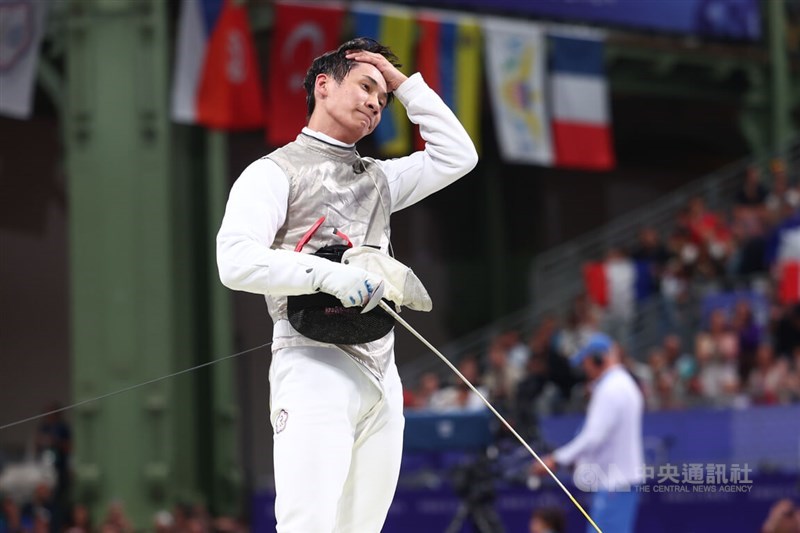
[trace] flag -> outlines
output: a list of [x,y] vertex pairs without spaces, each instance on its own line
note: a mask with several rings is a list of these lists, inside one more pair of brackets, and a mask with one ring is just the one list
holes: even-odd
[[599,306],[620,314],[629,314],[633,309],[635,304],[644,300],[652,293],[652,287],[653,279],[649,262],[643,261],[635,261],[625,258],[618,258],[613,260],[590,262],[583,265],[583,279],[587,294],[592,302]]
[[275,6],[270,58],[267,112],[267,144],[275,146],[294,140],[306,122],[307,116],[306,94],[303,83],[307,71],[315,58],[330,50],[338,48],[345,11],[343,5],[333,2],[323,4],[307,3],[278,2]]
[[548,40],[550,51],[550,93],[552,97],[552,132],[555,149],[555,166],[595,170],[608,170],[614,167],[615,162],[610,122],[607,81],[604,71],[604,43],[602,39],[550,34]]
[[33,108],[33,99],[40,44],[43,34],[48,2],[39,0],[0,0],[0,114],[20,119],[25,119],[31,116]]
[[[355,19],[355,36],[372,38],[391,49],[405,66],[412,57],[412,46],[414,38],[414,21],[411,10],[363,3],[354,3],[352,9]],[[380,149],[387,156],[405,156],[410,150],[410,123],[402,105],[393,104],[383,112],[381,120],[374,134]],[[407,68],[400,68],[407,74]]]
[[778,294],[780,302],[784,304],[792,304],[800,301],[800,261],[793,260],[781,263],[779,267],[778,282]]
[[183,0],[181,8],[172,96],[172,116],[175,123],[198,124],[214,128],[236,130],[263,127],[263,97],[255,49],[245,6],[232,0]]
[[493,18],[489,18],[483,23],[489,89],[493,107],[499,147],[504,160],[517,163],[529,163],[550,166],[554,158],[550,129],[550,121],[546,106],[545,93],[546,66],[545,61],[545,34],[538,24]]
[[[475,18],[457,15],[453,16],[431,12],[422,12],[418,18],[419,38],[417,49],[417,69],[432,89],[437,92],[459,119],[478,149],[480,138],[481,41],[480,26]],[[424,149],[424,142],[417,133],[416,137],[417,149]]]
[[590,300],[599,306],[604,307],[608,306],[608,288],[605,274],[605,270],[601,262],[588,262],[583,267],[583,273],[584,283]]

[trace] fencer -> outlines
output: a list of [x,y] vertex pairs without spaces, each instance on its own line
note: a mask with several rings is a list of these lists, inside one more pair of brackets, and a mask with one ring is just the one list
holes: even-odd
[[[334,296],[344,310],[367,305],[376,287],[391,287],[384,292],[396,304],[431,308],[426,294],[403,268],[373,269],[374,254],[355,254],[357,248],[371,246],[388,258],[391,214],[410,206],[469,173],[479,160],[472,141],[453,113],[417,72],[408,78],[397,67],[397,59],[385,45],[359,37],[315,59],[305,78],[309,122],[295,140],[249,165],[233,184],[217,239],[217,258],[221,282],[231,289],[264,295],[274,324],[270,384],[270,420],[273,425],[277,531],[281,533],[379,532],[384,524],[399,476],[404,425],[401,383],[395,363],[393,330],[370,342],[333,344],[311,339],[291,325],[287,309],[290,299],[319,292]],[[354,144],[374,131],[393,96],[404,106],[410,121],[419,125],[425,149],[397,159],[381,160],[360,157]],[[327,246],[352,244],[353,260],[333,261],[314,254]],[[359,263],[356,256],[368,258]]]

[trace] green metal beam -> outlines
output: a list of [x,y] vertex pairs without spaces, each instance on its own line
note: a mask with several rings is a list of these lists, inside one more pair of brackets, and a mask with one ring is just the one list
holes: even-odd
[[[173,139],[168,113],[170,39],[168,35],[167,4],[161,0],[74,0],[69,4],[67,30],[67,94],[64,117],[69,189],[73,394],[77,401],[190,367],[197,359],[197,323],[190,312],[196,287],[188,219],[192,208],[184,193],[191,183],[172,168],[179,141]],[[155,511],[173,506],[175,495],[199,495],[196,443],[195,384],[191,375],[157,383],[83,407],[75,419],[75,449],[76,497],[94,510],[96,517],[111,500],[121,499],[138,527],[150,526]]]
[[766,8],[770,57],[772,109],[772,148],[775,153],[781,153],[787,150],[791,136],[791,92],[789,72],[788,51],[786,31],[786,6],[784,2],[774,1],[764,2]]

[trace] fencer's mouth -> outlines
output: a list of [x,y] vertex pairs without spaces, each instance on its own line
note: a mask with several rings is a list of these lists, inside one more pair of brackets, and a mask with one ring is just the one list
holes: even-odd
[[372,116],[365,112],[361,110],[358,110],[358,112],[364,116],[367,120],[368,126],[371,127],[372,125]]

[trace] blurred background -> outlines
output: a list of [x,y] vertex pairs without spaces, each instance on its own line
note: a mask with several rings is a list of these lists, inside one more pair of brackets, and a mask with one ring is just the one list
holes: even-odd
[[[404,317],[463,370],[541,453],[567,442],[579,427],[586,402],[585,379],[570,368],[566,359],[590,332],[606,331],[618,340],[648,403],[644,429],[648,478],[636,528],[641,532],[758,531],[769,515],[800,504],[800,3],[796,0],[622,0],[518,1],[276,2],[264,0],[0,0],[0,496],[0,531],[274,531],[268,373],[271,326],[262,296],[230,292],[218,282],[213,244],[230,186],[246,165],[297,136],[306,116],[301,80],[312,59],[355,34],[376,37],[396,50],[408,75],[419,70],[458,115],[480,150],[480,165],[455,185],[392,217],[394,253],[423,279],[436,305],[428,316],[407,312]],[[406,390],[407,430],[401,482],[384,531],[481,532],[472,519],[497,513],[501,524],[491,530],[529,532],[532,513],[555,515],[566,531],[585,531],[585,522],[552,481],[528,477],[530,460],[442,364],[406,331],[398,329],[396,353]],[[362,156],[402,157],[420,145],[397,103],[374,135],[358,145]],[[565,470],[560,476],[582,502],[588,501]],[[223,358],[221,362],[162,380],[155,379]],[[45,417],[21,421],[77,403],[81,405]],[[154,380],[94,402],[88,400]]]

